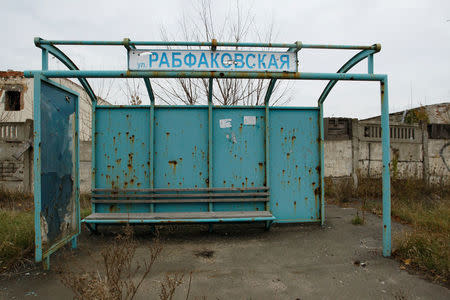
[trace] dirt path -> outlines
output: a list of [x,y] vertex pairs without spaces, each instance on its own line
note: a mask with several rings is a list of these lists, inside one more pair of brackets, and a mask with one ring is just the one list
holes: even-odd
[[[353,226],[350,221],[355,215],[355,209],[329,206],[327,212],[327,225],[323,228],[317,225],[273,226],[269,232],[263,231],[263,224],[218,225],[211,235],[204,226],[184,226],[170,227],[163,230],[164,249],[150,276],[146,279],[137,299],[158,298],[160,281],[167,272],[193,272],[190,300],[205,296],[209,299],[361,299],[450,299],[450,291],[444,287],[434,284],[400,269],[396,261],[381,257],[381,219],[373,215],[366,216],[366,226]],[[0,297],[7,299],[72,299],[72,293],[60,283],[58,274],[54,271],[35,270],[0,282]],[[104,235],[91,236],[85,231],[80,239],[79,248],[72,257],[68,254],[52,258],[52,269],[67,261],[70,269],[79,266],[93,270],[101,249],[111,243],[113,234],[103,229]],[[136,259],[144,259],[145,245],[152,238],[147,228],[137,232],[140,245],[136,255]],[[184,281],[177,291],[175,299],[185,299],[188,279],[187,274]],[[403,229],[401,225],[393,224],[393,234]]]

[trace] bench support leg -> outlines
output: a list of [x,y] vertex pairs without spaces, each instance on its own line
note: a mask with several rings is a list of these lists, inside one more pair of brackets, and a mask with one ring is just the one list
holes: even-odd
[[272,221],[265,221],[265,230],[268,231],[269,231],[272,224]]
[[93,234],[98,234],[98,225],[96,224],[86,223],[85,222],[86,226],[92,235]]
[[71,241],[71,245],[72,249],[77,249],[77,236],[76,236],[74,237],[73,237]]
[[49,269],[50,271],[50,255],[48,255],[48,256],[44,258],[43,262],[43,266],[44,270],[48,271]]
[[208,226],[208,232],[211,233],[213,232],[213,224],[211,223],[208,224],[209,228]]

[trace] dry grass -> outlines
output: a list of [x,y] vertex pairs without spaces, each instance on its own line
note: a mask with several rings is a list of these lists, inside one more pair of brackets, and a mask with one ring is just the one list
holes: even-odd
[[16,210],[8,211],[0,210],[0,266],[2,271],[8,270],[17,263],[19,263],[22,259],[31,257],[34,249],[34,230],[33,215],[31,212],[17,211]]
[[33,197],[27,194],[18,192],[11,192],[1,189],[0,194],[0,273],[8,271],[25,263],[30,261],[34,248]]
[[148,257],[142,261],[135,262],[133,261],[138,244],[133,237],[133,231],[131,227],[126,226],[123,234],[119,234],[111,245],[104,248],[101,253],[102,260],[101,264],[103,268],[91,272],[81,269],[77,271],[72,270],[73,266],[66,266],[61,273],[61,279],[62,283],[73,291],[77,299],[133,299],[143,282],[150,272],[162,249],[159,239],[155,238],[148,248]]
[[[22,266],[26,263],[27,265],[31,265],[34,246],[34,205],[33,196],[29,194],[20,192],[12,192],[4,189],[0,189],[0,273],[9,272]],[[90,198],[89,194],[80,194],[81,217],[83,218],[91,213],[91,209]]]
[[[154,264],[157,260],[161,253],[163,248],[159,238],[158,232],[148,247],[146,259],[135,259],[135,254],[139,243],[135,240],[133,230],[131,226],[126,226],[123,234],[117,235],[112,244],[105,247],[101,252],[101,260],[94,271],[87,271],[81,268],[77,271],[73,271],[73,264],[63,267],[60,273],[63,284],[72,290],[76,299],[97,299],[110,300],[123,299],[130,300],[135,298],[144,281],[150,273]],[[180,272],[172,274],[167,274],[161,283],[160,289],[159,298],[164,300],[173,299],[177,287],[183,283],[184,274]],[[187,295],[186,300],[189,296],[192,276],[192,272],[190,275]],[[146,295],[151,299],[156,295]]]
[[[432,279],[448,285],[450,280],[450,183],[442,179],[438,184],[428,185],[420,179],[392,179],[391,184],[391,206],[392,216],[395,220],[412,226],[413,230],[407,233],[403,233],[395,237],[394,242],[395,248],[393,253],[396,258],[402,262],[404,268],[421,271]],[[382,205],[381,200],[382,192],[381,179],[365,178],[359,178],[359,187],[355,188],[347,183],[337,183],[327,179],[326,194],[335,203],[341,205],[356,205],[363,211],[370,211],[378,215],[382,214]],[[344,199],[353,199],[351,202]]]
[[80,194],[80,214],[81,220],[91,214],[92,211],[91,196],[90,194]]

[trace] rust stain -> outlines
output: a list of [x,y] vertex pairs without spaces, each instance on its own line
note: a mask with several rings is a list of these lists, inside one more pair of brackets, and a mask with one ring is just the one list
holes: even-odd
[[284,128],[282,127],[281,126],[280,133],[283,133]]
[[130,172],[130,174],[133,169],[133,153],[129,153],[128,155],[129,157],[127,166]]
[[168,162],[171,167],[172,167],[174,173],[175,171],[176,173],[176,168],[177,164],[178,164],[176,160],[172,160]]
[[290,158],[290,153],[286,153],[287,160],[288,159]]
[[315,196],[320,195],[320,189],[318,186],[315,190],[314,188],[314,194],[317,195]]
[[265,164],[261,162],[259,163],[258,163],[260,170],[262,170],[264,165]]
[[168,138],[170,136],[170,132],[166,132],[166,137]]
[[109,211],[109,212],[113,213],[115,212],[119,212],[119,210],[116,204],[111,204],[113,205],[110,205],[108,209]]

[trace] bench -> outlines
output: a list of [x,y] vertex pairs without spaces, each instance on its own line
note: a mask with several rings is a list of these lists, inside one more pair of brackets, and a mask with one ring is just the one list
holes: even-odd
[[[147,189],[128,189],[124,190],[112,189],[94,189],[92,195],[92,204],[108,204],[112,205],[125,204],[151,204],[151,212],[128,213],[130,212],[95,212],[87,217],[82,221],[88,225],[91,224],[144,223],[169,223],[173,222],[188,223],[200,223],[204,222],[208,223],[219,222],[247,222],[266,221],[268,227],[275,218],[268,210],[268,203],[270,199],[269,187],[260,187],[224,188],[187,188],[173,189],[169,188]],[[160,204],[187,203],[225,203],[228,202],[265,202],[265,210],[243,211],[224,211],[174,212],[155,212],[154,205]]]

